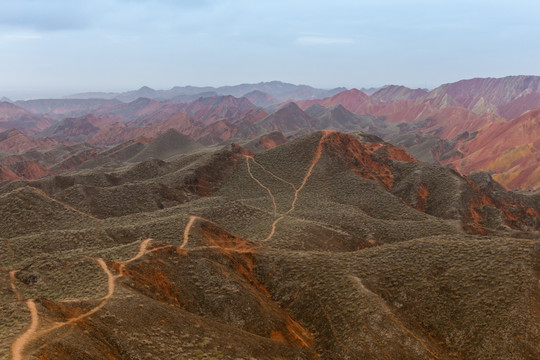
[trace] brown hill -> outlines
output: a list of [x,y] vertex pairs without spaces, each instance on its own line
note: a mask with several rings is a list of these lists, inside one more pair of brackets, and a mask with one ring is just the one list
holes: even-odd
[[500,115],[507,119],[513,119],[522,115],[526,112],[532,110],[540,108],[540,92],[535,92],[520,96],[516,99],[499,107],[498,111]]
[[258,122],[257,125],[259,125],[268,131],[278,131],[285,133],[297,131],[303,129],[309,129],[314,127],[315,123],[314,119],[313,119],[303,111],[300,108],[297,104],[290,102],[283,106],[278,110]]
[[57,174],[66,172],[76,168],[80,165],[88,161],[97,157],[98,155],[98,149],[87,149],[89,150],[84,150],[77,153],[62,161],[49,169],[53,172]]
[[58,142],[50,138],[42,138],[36,139],[31,137],[24,134],[20,131],[15,129],[11,129],[0,133],[0,152],[10,153],[14,154],[27,152],[31,150],[43,150],[48,149],[56,145]]
[[288,141],[286,137],[280,132],[271,132],[273,133],[266,134],[243,145],[247,149],[255,153],[271,149],[275,147],[283,144]]
[[31,180],[38,179],[44,176],[49,175],[54,175],[54,169],[52,172],[43,165],[38,162],[32,161],[23,161],[21,162],[15,162],[8,165],[10,169],[18,175],[22,179],[27,180]]
[[267,107],[278,103],[278,100],[277,100],[268,94],[258,90],[254,90],[250,92],[243,95],[243,97],[247,99],[252,103],[257,106],[263,107]]
[[200,98],[184,106],[182,110],[189,114],[199,121],[204,125],[208,125],[218,120],[225,119],[231,120],[233,121],[244,116],[249,112],[256,109],[256,106],[251,103],[247,98],[237,98],[230,96],[219,96],[207,98]]
[[82,224],[81,222],[93,223],[95,219],[92,216],[85,214],[74,208],[50,197],[42,191],[33,187],[25,186],[0,196],[0,212],[4,220],[0,226],[3,236],[9,238],[24,234],[38,233],[43,231],[73,228],[77,224]]
[[87,141],[90,143],[98,145],[112,145],[122,143],[138,137],[154,138],[170,129],[176,130],[184,134],[190,134],[194,133],[196,129],[200,128],[201,124],[196,121],[189,115],[184,112],[178,112],[161,122],[145,121],[140,124],[131,124],[127,125],[123,123],[114,123],[108,126],[102,128],[91,136]]
[[76,118],[67,118],[59,122],[44,130],[41,134],[43,136],[48,136],[59,141],[72,142],[83,142],[95,134],[101,129],[121,120],[116,116],[110,115],[99,115],[92,114]]
[[129,161],[138,162],[152,158],[164,160],[175,155],[183,154],[196,151],[196,150],[201,148],[201,145],[197,143],[187,136],[181,134],[177,131],[173,129],[169,129],[157,137],[151,142],[145,145],[143,149]]
[[[119,106],[115,112],[110,112],[122,116],[124,120],[131,120],[130,124],[114,123],[102,128],[86,140],[91,143],[103,145],[117,144],[140,136],[149,137],[155,137],[169,129],[174,129],[184,134],[198,139],[202,142],[208,144],[219,143],[229,139],[239,132],[248,137],[254,136],[249,129],[242,129],[251,127],[250,123],[256,122],[268,115],[264,110],[256,107],[246,99],[240,99],[229,96],[215,96],[206,98],[199,98],[187,104],[175,104],[147,99],[139,99],[131,103]],[[129,109],[130,113],[126,113],[125,109]],[[245,123],[245,126],[237,124]]]
[[321,130],[325,129],[343,131],[361,131],[382,137],[388,137],[399,132],[398,127],[393,124],[385,122],[370,115],[361,115],[355,114],[349,111],[342,105],[336,105],[329,108],[325,108],[316,104],[304,111],[310,116],[318,121],[310,128],[314,130]]
[[[538,301],[523,293],[535,292],[534,260],[528,255],[537,251],[534,244],[513,239],[495,238],[482,240],[453,235],[444,237],[433,237],[397,243],[339,255],[324,253],[307,256],[303,253],[266,253],[261,258],[258,273],[266,274],[261,282],[276,297],[280,298],[284,307],[301,323],[309,324],[316,334],[315,338],[316,348],[323,358],[336,359],[479,359],[486,357],[496,359],[536,357],[538,348],[524,345],[538,338],[538,324],[533,317],[516,318],[519,313],[533,313]],[[520,333],[519,339],[512,338],[511,333]],[[516,263],[524,267],[514,272]]]
[[128,103],[122,103],[112,107],[110,106],[105,107],[96,112],[98,114],[102,114],[115,115],[124,122],[135,122],[139,123],[150,120],[154,123],[166,120],[168,118],[174,114],[180,112],[183,106],[182,104],[166,101],[160,101],[143,97],[140,97]]
[[201,128],[193,127],[189,132],[190,136],[192,136],[202,143],[208,145],[223,143],[228,143],[232,141],[241,141],[247,139],[251,139],[259,135],[268,132],[263,127],[257,124],[260,121],[268,116],[267,112],[260,108],[258,109],[248,111],[245,115],[238,119],[234,120],[223,119]]
[[91,113],[102,111],[107,108],[111,108],[121,103],[116,100],[90,99],[37,99],[35,100],[17,101],[15,104],[35,114],[46,114],[60,120],[65,117],[79,117]]
[[473,98],[483,97],[491,103],[502,104],[507,103],[517,98],[525,92],[540,92],[540,77],[532,76],[509,76],[502,78],[478,78],[466,80],[462,80],[457,82],[442,85],[430,92],[430,97],[438,96],[439,94],[444,92],[456,100],[475,99]]
[[15,128],[16,129],[23,130],[30,134],[33,134],[42,130],[50,126],[53,122],[47,118],[33,113],[11,103],[7,102],[0,102],[0,131],[4,131]]
[[370,98],[382,103],[389,103],[394,102],[400,100],[415,100],[424,98],[428,93],[426,90],[420,89],[411,89],[404,86],[391,85],[382,88],[371,95],[370,94]]
[[540,187],[540,172],[538,168],[538,163],[540,147],[540,110],[528,112],[512,121],[495,123],[487,127],[473,139],[464,144],[460,149],[466,156],[462,159],[453,162],[456,167],[466,173],[481,170],[495,173],[494,178],[501,183],[512,188],[521,188],[534,189]]
[[[478,78],[466,80],[462,80],[454,83],[444,84],[433,90],[428,94],[428,98],[435,98],[444,95],[448,95],[461,106],[477,112],[497,112],[498,108],[507,104],[527,94],[540,92],[540,77],[532,76],[509,76],[502,78]],[[526,101],[523,108],[519,110],[519,114],[532,109],[528,107]]]
[[229,120],[224,119],[215,122],[199,130],[195,130],[194,135],[200,143],[207,145],[226,143],[230,142],[236,139],[248,139],[254,137],[263,130],[261,128],[254,125],[248,121],[241,121],[233,123]]
[[343,91],[335,95],[323,99],[307,100],[297,102],[300,108],[304,109],[304,110],[315,104],[317,104],[326,107],[331,107],[337,105],[341,105],[351,112],[361,114],[365,113],[364,109],[372,102],[369,96],[356,89],[352,89]]
[[[151,159],[129,164],[122,162],[132,150],[152,144],[143,139],[100,151],[102,156],[118,161],[113,168],[89,167],[29,182],[14,182],[0,185],[1,238],[0,243],[0,302],[0,357],[23,359],[27,357],[77,359],[134,358],[301,359],[531,359],[539,353],[539,326],[534,315],[538,305],[538,196],[506,192],[488,177],[476,176],[474,181],[451,170],[419,162],[404,151],[368,134],[320,131],[254,153],[238,145],[205,148],[163,160]],[[179,141],[159,141],[165,152]],[[165,137],[185,139],[171,131]],[[486,236],[465,235],[463,230]]]
[[12,170],[6,166],[4,165],[0,165],[0,182],[9,181],[15,181],[20,179],[20,177]]
[[505,120],[493,114],[488,114],[478,115],[464,108],[452,107],[436,111],[431,114],[425,119],[421,121],[417,121],[414,125],[423,134],[434,135],[444,140],[450,140],[455,138],[464,133],[472,133],[480,131],[485,127],[495,123],[504,121]]

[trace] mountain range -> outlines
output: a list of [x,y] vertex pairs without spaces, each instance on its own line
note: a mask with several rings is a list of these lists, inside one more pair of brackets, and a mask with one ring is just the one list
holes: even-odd
[[244,84],[232,86],[212,87],[183,86],[183,87],[176,86],[168,90],[157,90],[144,86],[137,90],[120,93],[105,93],[99,92],[74,94],[66,97],[68,99],[115,99],[124,102],[130,102],[142,97],[147,98],[161,100],[168,100],[172,99],[181,100],[186,100],[185,97],[196,96],[231,95],[235,97],[241,97],[257,91],[265,94],[280,101],[293,100],[300,100],[330,96],[346,89],[344,88],[336,88],[331,90],[319,89],[304,85],[297,85],[276,81],[253,84]]
[[[171,128],[152,138],[138,137],[116,145],[57,142],[47,149],[12,154],[6,163],[47,163],[50,174],[31,180],[8,179],[0,185],[1,249],[0,357],[12,359],[136,359],[145,358],[198,359],[353,359],[530,359],[540,353],[539,323],[534,315],[539,305],[538,274],[540,195],[507,191],[485,173],[466,177],[450,168],[421,162],[406,151],[366,132],[314,131],[300,135],[305,126],[346,127],[356,124],[386,132],[381,119],[353,114],[340,105],[328,108],[313,104],[305,113],[294,102],[252,124],[289,130],[298,135],[290,139],[277,131],[238,142],[207,146]],[[87,121],[99,126],[99,118]]]
[[430,91],[391,85],[365,92],[355,89],[324,90],[275,82],[217,88],[178,87],[162,91],[146,88],[121,94],[91,94],[84,98],[46,99],[0,102],[0,313],[0,359],[13,359],[320,359],[535,359],[540,353],[539,291],[540,245],[540,77],[514,76],[497,79],[472,79],[442,85]]
[[[404,148],[423,161],[449,166],[464,174],[487,171],[506,188],[535,190],[540,186],[540,177],[536,165],[539,151],[534,109],[540,108],[539,78],[534,76],[511,76],[504,78],[478,78],[442,85],[430,91],[391,85],[375,90],[369,95],[355,89],[324,90],[278,82],[247,84],[217,88],[199,87],[176,87],[170,90],[157,91],[147,88],[125,93],[125,97],[94,94],[95,99],[50,99],[21,101],[0,103],[0,130],[7,131],[15,128],[34,138],[45,137],[68,144],[82,141],[101,146],[115,145],[138,137],[153,138],[171,128],[207,145],[231,141],[252,140],[268,132],[279,131],[290,139],[315,130],[365,131]],[[26,150],[25,146],[13,146],[12,151]],[[524,129],[532,129],[522,137]]]

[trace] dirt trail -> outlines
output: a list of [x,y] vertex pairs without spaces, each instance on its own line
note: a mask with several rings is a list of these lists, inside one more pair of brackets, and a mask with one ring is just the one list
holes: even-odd
[[180,249],[183,249],[187,244],[189,240],[189,233],[192,226],[195,221],[195,220],[199,220],[202,218],[195,216],[190,216],[189,220],[184,231],[183,237],[183,241],[181,245],[180,244]]
[[252,174],[249,162],[250,157],[252,160],[252,157],[246,156],[246,160],[247,168],[249,174],[251,178],[267,191],[272,201],[274,210],[274,216],[276,216],[277,212],[277,206],[276,202],[271,190],[266,186],[263,184]]
[[11,287],[17,298],[19,302],[23,300],[23,298],[22,294],[18,288],[17,289],[16,283],[17,279],[16,278],[16,274],[20,271],[18,270],[13,270],[9,272],[9,274],[11,283]]
[[323,143],[330,132],[328,131],[323,131],[323,134],[320,139],[314,155],[310,165],[299,187],[295,188],[294,197],[290,209],[283,213],[272,223],[272,227],[270,232],[266,238],[262,241],[267,241],[271,239],[274,235],[276,230],[276,225],[287,215],[292,212],[295,208],[296,200],[297,202],[299,192],[303,189],[312,173],[315,166],[318,162],[322,154]]
[[32,320],[31,325],[28,330],[15,340],[12,346],[12,360],[23,360],[23,352],[27,344],[49,333],[66,325],[74,323],[83,319],[95,313],[105,306],[114,292],[115,288],[115,280],[123,275],[113,275],[102,258],[99,258],[96,260],[106,274],[108,279],[108,289],[107,294],[103,297],[98,305],[87,312],[63,322],[56,322],[49,326],[41,329],[38,332],[39,322],[39,318],[37,309],[34,300],[28,300],[27,304],[32,316]]
[[16,340],[12,345],[11,351],[12,353],[12,360],[23,360],[23,351],[25,347],[28,343],[34,339],[37,330],[39,325],[39,318],[38,313],[35,302],[32,300],[28,300],[27,305],[31,315],[31,323],[28,329],[19,337]]
[[[38,331],[39,323],[39,318],[36,306],[34,300],[28,300],[27,304],[32,316],[32,321],[28,330],[17,338],[12,345],[12,360],[22,360],[25,347],[31,342],[47,334],[64,326],[75,323],[88,317],[103,308],[108,302],[114,293],[116,285],[116,280],[124,275],[123,271],[126,265],[138,259],[147,254],[167,247],[171,247],[173,245],[168,245],[148,250],[148,246],[153,239],[146,239],[140,243],[139,250],[136,255],[126,261],[120,262],[120,266],[118,274],[114,275],[109,268],[106,263],[102,258],[95,259],[107,276],[107,293],[100,299],[100,303],[95,307],[85,313],[69,319],[63,322],[56,322],[47,327],[43,328]],[[14,277],[17,271],[10,272],[10,276]]]
[[265,168],[263,165],[256,161],[254,157],[250,157],[251,160],[256,164],[264,171],[273,177],[289,185],[296,191],[296,186],[292,183],[273,173]]
[[[150,242],[154,240],[150,238],[141,242],[138,253],[133,257],[131,259],[121,262],[120,263],[119,272],[119,276],[123,276],[123,271],[126,265],[135,260],[143,256],[147,253],[147,248],[150,243]],[[98,259],[98,263],[99,261],[101,259]]]
[[9,240],[7,239],[3,239],[6,245],[7,249],[10,254],[10,263],[9,265],[10,267],[13,266],[13,263],[15,259],[15,253],[11,246],[11,244]]
[[42,190],[37,188],[31,187],[33,191],[47,199],[60,205],[70,210],[86,217],[88,217],[95,220],[100,220],[100,219],[90,214],[89,214],[77,209],[70,205],[60,201],[50,196]]

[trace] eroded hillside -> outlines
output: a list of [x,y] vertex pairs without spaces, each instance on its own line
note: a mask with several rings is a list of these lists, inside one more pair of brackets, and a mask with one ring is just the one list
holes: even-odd
[[538,322],[539,197],[507,192],[488,177],[467,178],[452,170],[420,162],[403,150],[370,135],[325,130],[289,141],[278,133],[245,143],[206,148],[172,131],[152,141],[134,141],[119,147],[98,151],[92,159],[77,164],[60,176],[4,183],[0,188],[1,239],[0,244],[0,357],[7,359],[252,359],[531,359],[539,354],[540,329]]

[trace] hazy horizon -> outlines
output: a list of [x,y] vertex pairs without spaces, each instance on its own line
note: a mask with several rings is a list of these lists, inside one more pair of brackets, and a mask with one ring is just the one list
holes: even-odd
[[442,84],[469,78],[540,74],[539,49],[532,45],[540,35],[540,27],[535,18],[540,5],[532,1],[458,1],[452,2],[416,0],[399,1],[383,0],[379,2],[338,0],[330,6],[320,1],[275,1],[270,3],[250,2],[246,0],[162,1],[140,0],[91,1],[85,0],[64,1],[6,0],[0,15],[0,44],[3,50],[0,59],[0,95],[13,99],[66,96],[83,92],[122,92],[148,86],[154,89],[169,89],[175,86],[220,86],[276,80],[328,89],[337,87],[366,88],[395,84],[416,88],[433,88]]
[[[175,85],[168,88],[156,88],[148,85],[144,85],[134,88],[129,88],[114,90],[104,90],[104,91],[97,89],[85,91],[74,91],[70,92],[62,91],[32,90],[29,92],[21,92],[25,98],[10,97],[0,92],[0,98],[5,97],[12,101],[36,99],[40,98],[42,99],[46,98],[47,94],[50,94],[51,98],[64,98],[79,94],[104,93],[114,93],[119,94],[131,91],[136,91],[144,87],[148,87],[154,90],[169,90],[175,87],[187,87],[191,86],[196,87],[209,87],[218,88],[222,87],[249,84],[267,83],[276,81],[300,86],[303,85],[311,86],[315,88],[330,90],[345,86],[325,87],[317,87],[310,84],[293,83],[291,82],[279,80],[271,80],[267,81],[261,81],[250,83],[238,83],[224,84],[215,86],[202,84],[200,85],[187,84],[181,85]],[[360,90],[365,89],[377,89],[393,85],[400,85],[407,86],[402,84],[386,84],[381,86],[345,87],[348,89],[356,88]],[[28,94],[32,93],[38,94],[34,96]],[[424,89],[430,90],[433,88],[425,88]]]

